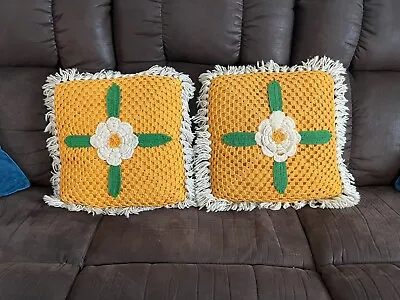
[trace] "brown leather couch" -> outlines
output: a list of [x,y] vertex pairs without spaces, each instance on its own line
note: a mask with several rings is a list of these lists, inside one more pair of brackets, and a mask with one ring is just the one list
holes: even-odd
[[[0,200],[0,299],[122,299],[231,300],[278,299],[356,300],[400,299],[400,195],[391,187],[400,167],[400,0],[74,0],[2,0],[0,7],[0,144],[25,171],[33,186],[28,190]],[[46,147],[45,120],[41,86],[47,76],[61,68],[77,67],[81,70],[117,69],[123,72],[138,72],[155,64],[171,66],[188,74],[196,81],[199,74],[217,64],[253,64],[259,60],[273,60],[282,64],[295,64],[314,55],[325,55],[341,60],[348,69],[349,97],[351,113],[346,158],[359,186],[361,201],[357,207],[342,210],[314,209],[210,213],[195,208],[184,210],[159,210],[130,217],[91,216],[46,206],[42,200],[43,195],[50,192],[49,183],[51,164]],[[197,107],[193,100],[191,106],[193,115]]]

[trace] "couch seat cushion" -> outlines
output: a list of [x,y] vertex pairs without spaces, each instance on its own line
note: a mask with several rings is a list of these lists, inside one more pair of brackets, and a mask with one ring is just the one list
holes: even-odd
[[256,210],[249,212],[229,212],[211,213],[193,208],[183,210],[174,210],[162,209],[138,215],[128,219],[105,216],[99,226],[87,254],[86,264],[93,265],[134,262],[145,262],[194,263],[261,264],[283,266],[292,266],[309,269],[313,269],[313,261],[306,237],[295,211],[291,209],[278,211]]
[[329,264],[342,264],[386,262],[400,262],[400,235],[399,231],[400,225],[400,194],[392,187],[364,187],[359,189],[361,196],[361,200],[358,206],[342,210],[327,210],[303,209],[299,211],[299,216],[304,228],[310,244],[313,255],[318,266]]

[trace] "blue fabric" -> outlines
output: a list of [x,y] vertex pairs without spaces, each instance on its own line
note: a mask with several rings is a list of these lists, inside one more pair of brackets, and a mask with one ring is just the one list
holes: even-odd
[[400,192],[400,176],[399,176],[396,181],[395,184],[395,186],[396,190]]
[[0,149],[0,197],[9,195],[27,188],[31,185],[29,181],[22,171],[18,166],[10,157],[7,153]]

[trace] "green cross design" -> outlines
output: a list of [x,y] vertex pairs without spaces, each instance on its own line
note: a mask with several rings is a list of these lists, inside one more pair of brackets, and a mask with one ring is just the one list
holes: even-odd
[[[119,85],[113,83],[107,92],[106,99],[107,112],[108,118],[112,117],[119,118],[121,102],[121,89]],[[146,148],[161,146],[171,141],[171,137],[165,134],[157,133],[134,133],[138,138],[138,146]],[[109,166],[108,181],[108,193],[114,198],[118,196],[121,190],[122,180],[121,165],[115,166],[111,165]],[[64,142],[68,147],[75,148],[87,148],[92,147],[90,141],[91,135],[70,135],[65,138]]]
[[[256,146],[257,144],[255,137],[257,133],[253,132],[231,132],[233,133],[228,133],[222,136],[222,142],[229,146],[240,147]],[[299,133],[301,137],[300,144],[309,145],[319,145],[328,143],[333,135],[327,130],[313,130],[309,131],[300,131]],[[286,161],[282,162],[278,162],[274,161],[273,168],[273,180],[275,189],[281,194],[285,193],[288,183],[288,178]],[[267,92],[271,112],[280,111],[283,109],[282,92],[281,87],[278,81],[273,81],[268,85]]]

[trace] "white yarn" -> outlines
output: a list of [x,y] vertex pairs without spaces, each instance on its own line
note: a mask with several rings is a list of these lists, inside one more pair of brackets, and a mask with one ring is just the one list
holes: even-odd
[[134,74],[122,74],[117,71],[103,70],[95,74],[83,72],[78,72],[77,69],[68,69],[64,70],[60,69],[58,73],[48,76],[46,82],[43,86],[44,101],[47,111],[45,117],[48,124],[44,130],[52,135],[47,140],[47,145],[52,161],[52,173],[51,182],[53,189],[53,195],[49,196],[47,195],[43,198],[46,203],[51,206],[65,208],[71,211],[85,211],[92,214],[119,215],[124,215],[128,217],[132,214],[138,214],[139,212],[153,210],[161,207],[134,207],[112,208],[98,208],[63,202],[60,198],[60,181],[62,164],[60,158],[60,152],[56,124],[56,120],[54,98],[54,90],[57,85],[63,82],[78,80],[110,79],[130,77],[144,75],[153,75],[170,77],[179,79],[182,84],[182,105],[183,107],[180,139],[183,147],[183,153],[185,173],[186,178],[185,183],[187,195],[185,200],[176,204],[165,206],[168,208],[177,208],[182,209],[195,205],[194,196],[193,161],[193,151],[192,146],[194,135],[191,130],[191,118],[189,114],[189,99],[193,98],[195,89],[192,81],[188,75],[178,72],[171,67],[152,66],[149,70]]
[[[216,66],[214,70],[201,74],[199,78],[202,85],[198,102],[199,110],[194,120],[197,125],[196,135],[194,168],[196,176],[195,180],[196,188],[196,199],[197,205],[201,208],[206,207],[208,211],[225,211],[229,210],[248,211],[258,208],[266,208],[274,210],[285,209],[291,207],[299,209],[307,205],[313,208],[342,208],[354,206],[359,202],[360,196],[354,184],[354,178],[347,168],[343,156],[343,151],[346,141],[346,125],[348,118],[348,109],[346,106],[347,100],[345,96],[347,89],[345,82],[345,78],[346,70],[339,61],[334,61],[326,56],[319,58],[318,56],[304,62],[300,65],[290,66],[280,66],[276,63],[272,61],[258,63],[257,66],[232,66],[228,67]],[[208,103],[209,89],[212,79],[222,75],[241,74],[246,74],[260,72],[288,72],[311,71],[318,70],[324,71],[331,75],[334,81],[335,114],[336,128],[337,159],[339,171],[342,183],[342,193],[336,197],[325,199],[306,200],[289,203],[285,202],[250,202],[244,200],[240,202],[232,202],[225,199],[216,198],[212,193],[210,178],[210,161],[211,144],[208,121]]]

